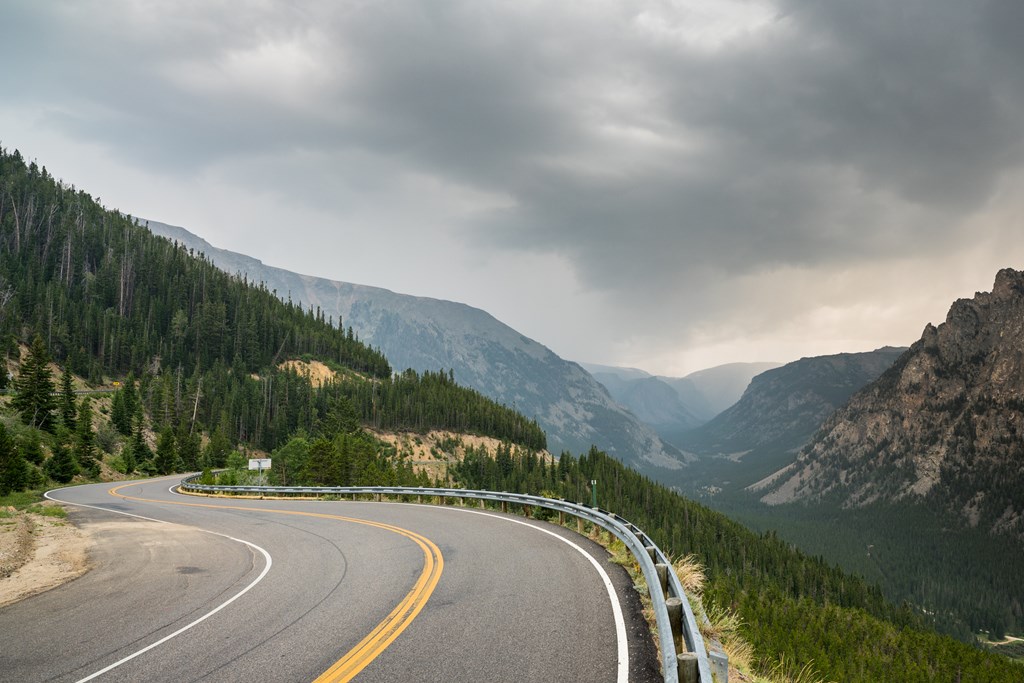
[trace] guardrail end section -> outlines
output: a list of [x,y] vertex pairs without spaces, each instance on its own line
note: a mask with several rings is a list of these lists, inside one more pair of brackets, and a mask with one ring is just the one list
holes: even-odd
[[712,675],[715,683],[728,683],[728,656],[723,652],[711,650],[709,653],[709,663]]

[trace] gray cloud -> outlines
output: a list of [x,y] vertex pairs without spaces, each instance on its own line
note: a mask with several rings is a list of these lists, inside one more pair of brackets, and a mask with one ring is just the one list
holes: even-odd
[[[992,208],[1022,164],[1022,86],[1024,11],[1014,0],[968,3],[949,0],[850,3],[789,0],[682,5],[677,3],[385,2],[151,4],[124,2],[12,3],[0,20],[0,59],[22,66],[0,73],[3,104],[33,106],[43,112],[39,125],[100,146],[122,163],[176,179],[204,177],[332,218],[309,228],[380,222],[390,239],[426,224],[472,252],[554,254],[568,261],[582,288],[602,293],[622,318],[663,333],[651,350],[737,333],[729,317],[755,315],[737,296],[738,281],[774,294],[756,310],[790,318],[808,313],[815,299],[785,291],[793,283],[778,272],[891,274],[913,253],[925,264],[945,260],[986,226],[976,218]],[[607,351],[578,340],[564,342],[597,360]],[[757,335],[771,336],[768,315]],[[345,272],[318,273],[344,279]]]

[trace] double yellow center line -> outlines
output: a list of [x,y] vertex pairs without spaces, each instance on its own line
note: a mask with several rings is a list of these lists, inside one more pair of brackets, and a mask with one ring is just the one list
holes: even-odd
[[401,634],[422,610],[439,582],[444,563],[441,551],[431,540],[410,530],[384,523],[330,514],[266,508],[156,500],[130,496],[119,491],[135,484],[126,484],[109,490],[110,494],[127,500],[192,507],[263,512],[275,514],[315,517],[365,525],[396,533],[411,540],[420,547],[424,555],[424,567],[414,586],[398,605],[363,639],[316,679],[313,683],[339,683],[350,681],[375,659]]

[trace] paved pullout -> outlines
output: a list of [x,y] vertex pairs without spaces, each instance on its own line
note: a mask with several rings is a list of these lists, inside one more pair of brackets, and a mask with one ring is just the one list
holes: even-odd
[[629,644],[630,681],[658,680],[656,657],[627,575],[595,544],[554,525],[465,509],[382,503],[214,499],[177,495],[168,490],[175,480],[161,479],[122,485],[92,485],[59,490],[52,497],[73,504],[71,518],[94,533],[93,570],[71,583],[0,610],[0,681],[80,681],[103,671],[96,681],[312,681],[340,661],[335,681],[357,673],[360,681],[617,681],[617,627],[602,575],[582,553],[537,526],[573,542],[598,561],[612,579],[624,612]]

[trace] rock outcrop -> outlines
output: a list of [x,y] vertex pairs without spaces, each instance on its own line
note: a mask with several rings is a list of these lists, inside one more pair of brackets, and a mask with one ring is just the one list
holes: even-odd
[[847,405],[832,415],[791,465],[759,485],[767,491],[762,500],[771,504],[803,499],[833,499],[845,507],[923,497],[963,516],[970,524],[995,531],[1024,532],[1024,320],[1024,273],[1006,268],[998,273],[992,292],[954,302],[943,324],[927,325],[921,337],[886,373],[852,397]]

